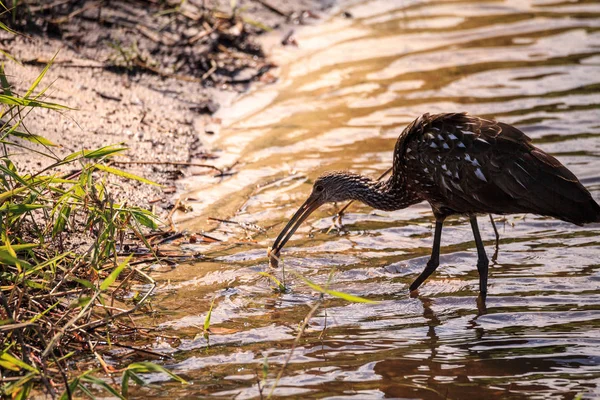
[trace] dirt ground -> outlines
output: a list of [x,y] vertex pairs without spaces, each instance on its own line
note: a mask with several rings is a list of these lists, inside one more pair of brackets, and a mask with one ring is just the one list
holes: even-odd
[[[12,25],[25,35],[17,36],[1,33],[0,46],[23,64],[5,61],[6,74],[14,92],[24,94],[51,58],[58,53],[40,88],[49,87],[42,98],[46,101],[60,103],[74,110],[58,113],[43,109],[35,110],[25,119],[25,128],[58,144],[51,151],[62,157],[79,150],[123,143],[130,149],[113,166],[145,177],[161,184],[160,188],[120,179],[111,179],[109,188],[116,199],[144,207],[155,206],[158,214],[164,216],[173,205],[173,194],[177,189],[177,179],[188,174],[222,173],[208,167],[190,166],[185,163],[208,164],[219,156],[219,149],[208,149],[206,144],[219,130],[220,121],[210,116],[220,107],[229,103],[240,93],[255,85],[268,84],[276,80],[277,70],[262,50],[260,37],[269,29],[275,29],[268,35],[279,35],[283,41],[294,24],[313,23],[331,7],[334,0],[193,1],[169,3],[147,0],[125,1],[91,1],[62,0],[51,2],[28,1],[32,14],[17,13]],[[36,171],[53,162],[34,153],[12,148],[18,168],[29,171]]]

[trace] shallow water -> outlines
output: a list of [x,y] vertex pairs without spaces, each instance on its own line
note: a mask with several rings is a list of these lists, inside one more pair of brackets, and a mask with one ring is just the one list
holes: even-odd
[[[497,259],[491,264],[487,310],[477,305],[476,251],[469,225],[464,218],[449,219],[443,232],[441,266],[412,299],[407,288],[427,262],[432,242],[432,213],[426,203],[388,214],[355,203],[343,220],[343,228],[330,230],[335,207],[323,207],[304,224],[283,251],[288,293],[278,293],[260,272],[268,270],[265,250],[310,191],[312,180],[325,170],[346,169],[376,177],[390,166],[394,142],[405,125],[424,112],[466,111],[516,125],[570,168],[599,201],[600,190],[600,3],[591,1],[378,1],[360,2],[346,8],[354,18],[339,17],[299,34],[295,60],[282,69],[280,82],[246,96],[221,115],[226,127],[214,145],[224,150],[221,165],[237,164],[235,173],[214,185],[214,177],[193,177],[187,202],[195,211],[179,218],[180,225],[193,230],[206,229],[226,243],[186,245],[206,258],[154,276],[163,283],[154,303],[164,335],[180,337],[156,343],[156,349],[173,355],[172,369],[193,381],[192,385],[169,384],[138,390],[138,395],[168,398],[220,397],[242,399],[259,397],[257,375],[261,377],[265,358],[268,362],[267,393],[290,350],[299,325],[319,297],[294,272],[329,288],[377,300],[378,304],[357,304],[328,296],[307,327],[274,394],[298,398],[451,398],[546,398],[600,397],[600,226],[577,227],[561,221],[530,215],[516,215],[497,222],[501,237]],[[494,253],[493,230],[487,217],[478,218],[489,256]],[[206,219],[210,216],[268,227],[266,234]],[[209,341],[200,334],[209,307],[216,292]],[[282,270],[269,271],[282,280]],[[291,55],[279,53],[282,64]]]

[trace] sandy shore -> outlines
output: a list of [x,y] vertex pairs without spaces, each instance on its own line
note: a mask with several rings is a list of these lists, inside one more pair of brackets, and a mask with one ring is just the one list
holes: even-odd
[[[330,0],[307,0],[292,2],[272,0],[268,2],[240,1],[238,7],[244,7],[243,20],[248,21],[245,41],[256,48],[245,53],[234,46],[227,48],[221,44],[219,57],[245,58],[239,68],[231,70],[229,60],[223,62],[222,71],[213,71],[210,77],[200,69],[194,70],[193,66],[183,67],[177,72],[166,74],[169,58],[162,57],[164,42],[151,49],[147,33],[112,27],[109,35],[124,41],[128,38],[144,51],[157,54],[158,64],[151,64],[158,73],[142,68],[114,67],[115,50],[99,32],[93,32],[89,17],[72,23],[80,25],[64,29],[61,36],[33,29],[25,36],[11,37],[3,36],[6,50],[23,64],[8,61],[5,67],[8,80],[16,93],[24,93],[52,57],[57,53],[54,63],[38,88],[48,88],[42,99],[68,106],[74,110],[57,113],[43,109],[33,110],[25,120],[25,126],[30,132],[41,135],[58,146],[49,149],[58,156],[65,156],[76,151],[122,143],[130,149],[124,155],[117,158],[114,166],[145,177],[163,185],[159,188],[132,181],[110,178],[108,186],[116,199],[145,207],[153,206],[158,214],[164,216],[172,206],[178,178],[195,174],[220,174],[217,170],[192,164],[212,165],[210,161],[219,157],[219,149],[208,150],[210,141],[219,133],[221,119],[211,117],[214,112],[232,102],[237,95],[257,85],[265,85],[277,79],[277,69],[262,52],[260,30],[251,27],[259,24],[274,29],[269,35],[284,39],[297,22],[318,23],[318,16],[325,14],[332,4]],[[14,161],[21,170],[36,171],[53,161],[22,149],[13,149]],[[74,46],[72,35],[66,34],[78,28],[84,32]],[[211,10],[228,9],[229,1],[215,4]],[[144,14],[135,18],[151,18]],[[152,10],[140,10],[148,15]]]

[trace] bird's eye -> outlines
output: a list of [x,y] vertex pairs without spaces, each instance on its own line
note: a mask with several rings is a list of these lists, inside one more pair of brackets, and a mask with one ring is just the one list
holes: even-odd
[[324,189],[322,185],[316,185],[315,188],[315,192],[318,192],[319,193],[323,191]]

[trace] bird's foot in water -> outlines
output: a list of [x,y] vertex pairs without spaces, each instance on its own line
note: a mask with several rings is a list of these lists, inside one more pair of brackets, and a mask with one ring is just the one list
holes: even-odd
[[335,215],[334,215],[332,219],[332,223],[330,227],[328,229],[326,233],[327,234],[329,234],[332,230],[336,230],[341,233],[346,233],[346,230],[344,225],[342,219],[344,215],[343,213],[339,213]]

